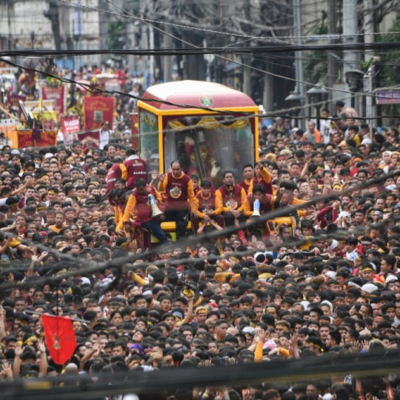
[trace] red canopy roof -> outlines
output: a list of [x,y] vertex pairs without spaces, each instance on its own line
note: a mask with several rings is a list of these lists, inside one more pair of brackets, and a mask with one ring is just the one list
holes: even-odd
[[[152,86],[144,93],[143,97],[145,98],[166,101],[177,104],[186,105],[194,107],[222,108],[243,107],[255,107],[256,105],[250,97],[243,93],[225,86],[221,84],[202,81],[194,81],[188,80],[186,81],[181,81],[165,83]],[[172,110],[181,109],[181,107],[163,104],[159,102],[147,101],[144,102],[160,110]]]

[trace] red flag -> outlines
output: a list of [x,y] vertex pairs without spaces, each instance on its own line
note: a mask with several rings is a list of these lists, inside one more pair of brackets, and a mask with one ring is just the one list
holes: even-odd
[[71,319],[64,317],[46,315],[42,315],[42,323],[45,334],[45,342],[48,349],[53,360],[56,364],[64,364],[73,354],[77,345],[72,323]]

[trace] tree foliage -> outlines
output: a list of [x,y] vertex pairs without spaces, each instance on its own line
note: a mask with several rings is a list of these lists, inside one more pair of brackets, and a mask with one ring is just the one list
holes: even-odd
[[118,21],[114,22],[110,22],[109,25],[108,30],[108,34],[109,42],[108,40],[109,49],[124,49],[126,44],[126,22],[121,21]]
[[[386,87],[391,86],[395,86],[400,84],[400,65],[398,61],[400,56],[400,50],[393,50],[385,53],[382,57],[382,67],[381,82],[381,86]],[[388,34],[381,35],[380,41],[384,42],[400,42],[400,34],[395,32],[400,32],[400,20],[397,20],[393,25]]]

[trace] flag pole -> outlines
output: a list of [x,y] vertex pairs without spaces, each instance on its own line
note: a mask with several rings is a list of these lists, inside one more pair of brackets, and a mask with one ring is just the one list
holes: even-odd
[[[47,313],[40,312],[29,310],[25,310],[24,312],[28,314],[37,314],[41,316],[44,315],[52,316],[56,317],[60,317],[60,315],[54,315]],[[61,317],[69,318],[71,321],[75,321],[85,323],[90,323],[90,321],[76,318],[70,318],[67,316],[62,316],[61,314]]]

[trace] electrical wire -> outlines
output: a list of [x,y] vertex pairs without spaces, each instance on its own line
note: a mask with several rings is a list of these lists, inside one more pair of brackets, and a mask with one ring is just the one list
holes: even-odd
[[[236,47],[201,47],[197,46],[192,48],[176,48],[154,49],[116,49],[106,50],[102,49],[98,50],[4,50],[0,52],[1,56],[15,57],[17,56],[30,57],[59,56],[57,55],[80,56],[109,54],[122,55],[134,55],[141,56],[145,55],[154,56],[194,55],[221,54],[246,54],[273,53],[286,52],[309,51],[353,50],[364,49],[362,50],[384,49],[388,50],[399,49],[400,45],[400,41],[395,42],[354,43],[342,44],[308,45],[300,45],[296,44],[283,46],[266,46]],[[191,45],[189,42],[179,39],[184,43]],[[174,38],[178,37],[172,35]]]
[[[395,172],[374,178],[359,184],[355,187],[349,188],[340,192],[334,192],[328,195],[318,196],[301,204],[288,206],[281,208],[275,209],[256,218],[252,218],[243,222],[238,226],[230,226],[218,231],[209,232],[202,235],[203,240],[213,241],[223,236],[238,232],[240,230],[245,230],[274,219],[286,216],[297,210],[306,208],[315,204],[318,202],[336,199],[342,196],[368,188],[378,184],[392,177],[396,177],[400,175],[400,170]],[[41,286],[48,284],[53,285],[67,278],[83,274],[87,275],[109,268],[115,268],[120,271],[122,266],[127,263],[133,263],[144,257],[148,258],[170,249],[172,245],[161,245],[144,253],[131,255],[100,263],[95,263],[82,269],[71,271],[52,277],[38,277],[32,282],[27,283],[13,282],[4,282],[0,284],[0,293],[4,294],[11,289],[24,287]],[[185,248],[198,244],[199,238],[195,236],[179,241],[179,246]],[[32,244],[42,251],[55,252],[53,249],[41,244]],[[73,259],[76,266],[76,260],[73,256],[68,256]],[[152,264],[152,262],[142,264],[145,266]],[[109,285],[114,285],[114,281]]]
[[272,360],[268,362],[256,363],[240,363],[242,364],[197,368],[164,368],[160,370],[149,372],[143,372],[142,370],[114,371],[109,375],[99,374],[82,375],[68,374],[31,380],[21,379],[9,382],[0,382],[0,389],[4,400],[16,399],[43,400],[51,399],[68,400],[78,397],[88,399],[101,398],[126,394],[135,394],[142,398],[159,398],[161,393],[189,390],[191,397],[193,388],[209,388],[232,387],[239,390],[251,386],[274,382],[286,382],[292,384],[296,382],[307,380],[330,380],[332,376],[350,376],[359,379],[377,377],[384,377],[400,371],[400,362],[397,357],[372,352],[334,355],[330,353],[298,360]]
[[[121,96],[125,96],[137,100],[141,100],[147,102],[153,102],[173,106],[180,108],[195,109],[199,109],[210,112],[215,112],[215,113],[231,115],[233,112],[228,112],[215,109],[209,107],[199,106],[195,106],[187,104],[181,104],[170,102],[165,100],[148,98],[133,95],[115,90],[111,90],[101,89],[95,86],[81,82],[76,81],[65,77],[61,77],[50,73],[45,71],[42,71],[32,67],[25,67],[6,59],[0,58],[0,62],[3,62],[10,65],[26,70],[33,71],[37,73],[54,79],[64,83],[74,84],[82,87],[86,90],[91,93],[98,93],[115,94]],[[237,114],[248,114],[245,112],[234,112]]]
[[[301,81],[278,74],[263,70],[243,63],[226,57],[218,54],[212,53],[217,57],[226,61],[231,62],[246,68],[268,75],[284,79],[311,86],[312,87],[318,86],[318,84],[314,84],[306,81]],[[158,27],[152,26],[154,30],[155,29],[169,36],[179,40],[179,41],[196,49],[200,49],[199,46],[194,45],[187,41],[176,37],[167,32],[164,31]],[[351,92],[344,90],[335,88],[327,87],[324,88],[334,91],[344,93],[351,94]],[[371,93],[360,93],[361,96],[375,96]],[[110,3],[113,4],[110,0],[106,0]],[[151,25],[147,22],[144,22],[148,25]],[[121,14],[122,17],[125,14]],[[66,0],[60,0],[63,1],[68,1]],[[229,52],[231,49],[229,47]]]
[[[222,35],[259,40],[276,41],[287,39],[293,40],[298,39],[321,39],[321,35],[301,36],[272,36],[274,37],[266,36],[258,36],[234,33],[209,29],[194,25],[192,22],[188,25],[173,23],[164,21],[138,17],[131,15],[120,14],[120,13],[102,9],[95,7],[86,6],[69,0],[57,0],[61,2],[70,4],[79,8],[88,9],[120,17],[138,20],[144,22],[153,23],[171,26],[177,28],[192,30]],[[399,32],[392,32],[387,32],[365,33],[360,34],[344,35],[323,35],[323,39],[329,40],[330,39],[355,37],[372,36],[377,36],[387,34],[398,34]]]

